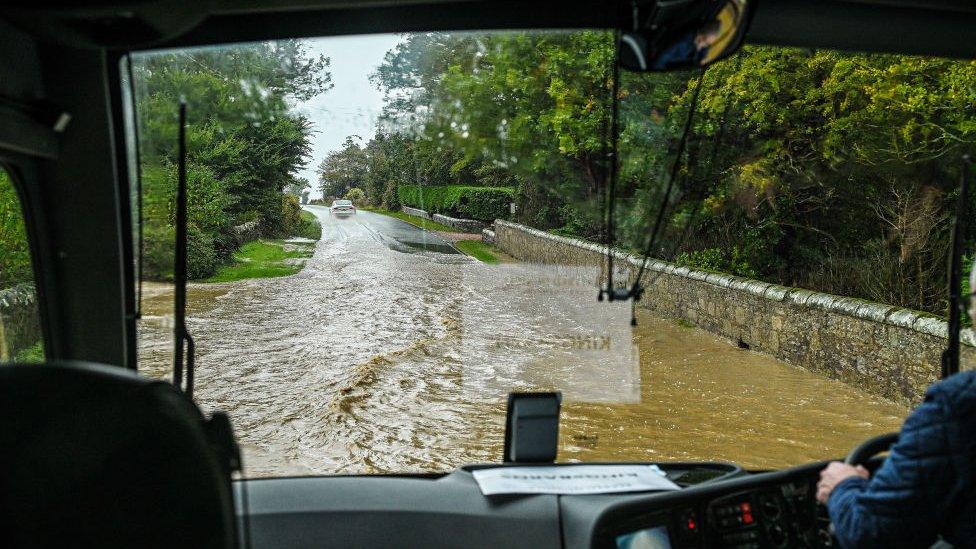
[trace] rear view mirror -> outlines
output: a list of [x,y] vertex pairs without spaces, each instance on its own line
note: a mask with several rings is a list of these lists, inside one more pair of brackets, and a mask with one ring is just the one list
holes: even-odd
[[634,30],[622,32],[619,61],[621,67],[635,72],[659,72],[704,67],[727,57],[737,51],[742,43],[751,17],[751,9],[757,0],[654,0],[634,5]]

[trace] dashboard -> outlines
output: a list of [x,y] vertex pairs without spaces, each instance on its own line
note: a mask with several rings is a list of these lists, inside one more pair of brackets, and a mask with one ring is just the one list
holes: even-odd
[[622,549],[639,548],[675,548],[730,547],[746,549],[757,548],[799,548],[832,547],[832,538],[829,532],[829,521],[823,509],[815,503],[815,482],[801,480],[760,488],[747,490],[653,512],[641,512],[628,519],[619,518],[603,526],[596,536],[598,546]]
[[303,477],[246,480],[234,482],[240,517],[254,547],[439,547],[628,548],[771,547],[829,547],[833,545],[825,510],[815,502],[815,484],[826,462],[766,473],[749,473],[734,465],[719,463],[656,463],[682,489],[675,491],[596,495],[483,495],[470,472],[478,468],[504,466],[499,464],[462,467],[448,474],[422,475]]

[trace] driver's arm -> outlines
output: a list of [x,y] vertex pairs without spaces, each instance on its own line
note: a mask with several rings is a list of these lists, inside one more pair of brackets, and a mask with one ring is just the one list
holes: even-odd
[[826,503],[841,547],[908,547],[927,546],[934,541],[947,516],[951,502],[956,499],[959,479],[952,455],[952,440],[958,440],[958,423],[954,421],[943,394],[930,392],[925,401],[906,420],[897,443],[892,447],[890,455],[871,480],[851,476],[836,485]]

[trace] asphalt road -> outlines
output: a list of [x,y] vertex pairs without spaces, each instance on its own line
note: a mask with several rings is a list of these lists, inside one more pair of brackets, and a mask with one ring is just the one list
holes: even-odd
[[331,215],[327,206],[304,206],[307,210],[315,214],[322,224],[324,231],[329,227],[333,227],[343,232],[358,232],[364,230],[393,248],[402,251],[421,250],[452,254],[459,253],[452,243],[432,232],[421,229],[413,225],[389,216],[366,211],[358,210],[354,215],[338,217]]

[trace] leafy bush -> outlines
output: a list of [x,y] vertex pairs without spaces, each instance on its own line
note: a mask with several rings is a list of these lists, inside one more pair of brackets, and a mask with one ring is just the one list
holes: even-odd
[[600,237],[600,223],[590,218],[593,216],[587,216],[581,209],[570,204],[564,204],[558,208],[558,213],[563,222],[563,226],[550,230],[549,232],[557,235],[590,240],[599,241]]
[[[143,268],[147,277],[158,280],[173,280],[175,257],[175,231],[173,226],[166,224],[161,225],[151,223],[145,225],[144,232],[145,245],[143,255]],[[189,279],[199,279],[208,277],[214,274],[222,262],[222,258],[216,249],[214,237],[202,230],[194,224],[190,224],[187,229],[187,275]]]
[[368,202],[366,194],[361,188],[353,187],[347,191],[344,197],[345,199],[350,200],[357,206],[361,206],[368,205]]
[[172,280],[173,276],[175,240],[175,231],[173,225],[156,223],[147,218],[144,228],[143,277],[156,280]]
[[36,341],[32,346],[22,349],[15,354],[14,362],[27,363],[40,363],[45,361],[45,352],[41,341]]
[[303,228],[302,210],[297,197],[289,194],[281,195],[281,212],[280,216],[281,224],[281,236],[299,235]]
[[0,167],[0,289],[12,286],[22,282],[33,280],[33,275],[23,214],[19,200],[11,183],[5,172]]
[[733,247],[729,252],[716,248],[710,248],[682,253],[676,257],[675,262],[680,265],[699,270],[731,274],[748,278],[756,278],[757,274],[747,260],[743,258],[741,250],[737,247]]
[[[228,211],[231,198],[227,193],[224,185],[209,168],[191,162],[187,167],[188,207],[188,271],[190,278],[199,278],[211,275],[220,262],[231,255],[236,246],[233,230],[233,223]],[[174,165],[167,163],[145,166],[143,173],[144,205],[144,246],[143,277],[151,279],[171,279],[173,274],[175,239],[175,214],[176,170]]]
[[509,211],[509,204],[515,200],[514,189],[509,187],[478,187],[454,185],[437,186],[403,185],[398,188],[398,198],[402,204],[423,209],[435,213],[490,222],[500,218],[507,218]]
[[144,278],[172,278],[174,238],[177,141],[176,117],[172,116],[175,95],[185,96],[190,116],[186,125],[189,241],[188,272],[193,279],[211,275],[218,264],[228,261],[238,245],[235,226],[257,220],[263,233],[270,236],[288,236],[305,229],[297,199],[282,200],[282,190],[301,195],[307,184],[292,175],[310,153],[311,121],[292,110],[291,99],[313,97],[331,88],[327,58],[313,55],[300,42],[284,42],[275,45],[263,44],[205,52],[154,55],[141,58],[134,66],[135,77],[146,94],[140,97],[140,127],[145,138],[141,146],[145,243]]
[[208,277],[214,274],[221,263],[214,247],[214,238],[193,224],[187,227],[187,278],[192,279],[200,279]]
[[382,198],[382,206],[387,209],[393,211],[400,211],[402,204],[399,196],[398,187],[394,184],[388,184],[385,189]]
[[295,235],[312,240],[317,240],[321,239],[322,233],[322,228],[316,216],[310,212],[306,211],[301,211],[302,226]]

